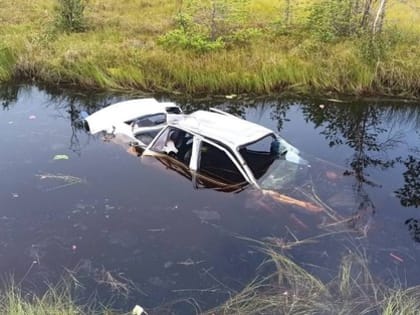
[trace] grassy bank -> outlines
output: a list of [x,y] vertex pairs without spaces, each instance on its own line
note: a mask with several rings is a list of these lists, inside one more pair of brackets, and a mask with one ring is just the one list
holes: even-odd
[[[66,32],[56,26],[56,0],[18,1],[3,4],[0,8],[0,82],[24,79],[50,84],[71,84],[87,88],[112,89],[137,89],[151,91],[165,91],[195,94],[276,93],[288,90],[299,92],[331,92],[357,94],[381,94],[415,96],[420,94],[420,11],[418,1],[412,0],[394,3],[390,1],[382,33],[374,38],[365,35],[335,36],[332,32],[327,39],[322,15],[313,17],[308,15],[316,0],[294,4],[286,10],[284,6],[287,1],[264,0],[245,1],[239,13],[228,7],[220,10],[220,16],[212,16],[212,8],[201,7],[191,8],[181,1],[145,0],[128,0],[117,2],[110,0],[89,0],[84,9],[85,27],[81,32]],[[218,38],[208,38],[202,27],[215,24]],[[209,17],[213,19],[207,24],[200,23]],[[310,26],[320,20],[320,27]],[[189,23],[189,31],[185,31],[185,23]],[[172,33],[179,30],[182,35]]]
[[[350,315],[355,314],[400,315],[419,315],[420,303],[420,286],[405,288],[400,283],[396,282],[391,287],[378,280],[370,271],[368,259],[359,251],[349,251],[343,256],[336,276],[327,281],[318,278],[288,257],[278,245],[266,245],[262,250],[269,258],[264,265],[276,269],[271,275],[258,278],[246,286],[242,291],[228,299],[225,303],[213,309],[203,312],[208,315],[223,314],[227,315],[242,314],[252,315],[277,314],[323,314],[327,315],[332,314]],[[92,303],[88,305],[78,305],[72,296],[69,286],[50,287],[41,298],[12,286],[4,293],[0,294],[0,313],[11,315],[108,315],[141,314],[140,310],[130,312],[132,305],[127,305],[126,311],[117,311],[109,309],[97,303]],[[147,309],[148,314],[174,314],[169,307]]]

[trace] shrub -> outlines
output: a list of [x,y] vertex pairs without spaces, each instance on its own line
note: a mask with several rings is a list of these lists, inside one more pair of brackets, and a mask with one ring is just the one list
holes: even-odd
[[212,40],[204,35],[199,33],[191,33],[187,32],[182,29],[177,29],[167,33],[159,38],[159,43],[168,48],[173,48],[177,47],[185,49],[189,49],[197,52],[202,53],[216,50],[224,47],[225,43],[221,38],[215,39],[217,40]]
[[314,36],[322,41],[328,42],[340,37],[345,37],[357,34],[360,28],[358,21],[359,17],[359,9],[352,0],[323,0],[322,2],[314,4],[310,9],[309,15],[307,23],[307,27]]
[[226,47],[226,44],[237,44],[242,45],[248,43],[254,38],[261,35],[261,32],[255,28],[249,28],[245,26],[249,18],[248,5],[249,0],[209,0],[205,1],[191,0],[187,0],[181,7],[179,12],[175,19],[176,29],[169,32],[159,38],[159,43],[167,47],[177,47],[185,49],[191,49],[198,52],[205,52],[215,50]]
[[86,28],[86,23],[84,15],[85,5],[83,0],[58,0],[58,4],[56,10],[56,24],[58,28],[64,31],[69,32],[83,32]]

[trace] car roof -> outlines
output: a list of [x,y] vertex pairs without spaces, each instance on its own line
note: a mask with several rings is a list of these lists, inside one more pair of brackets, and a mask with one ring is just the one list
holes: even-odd
[[155,99],[151,98],[146,98],[144,99],[135,99],[116,103],[100,110],[87,117],[86,120],[88,122],[91,133],[93,134],[108,128],[116,123],[123,123],[145,115],[152,115],[162,113],[166,113],[168,108],[179,108],[176,104],[168,102],[159,102]]
[[183,119],[170,123],[172,125],[191,132],[226,144],[231,147],[236,148],[242,145],[256,141],[273,132],[272,130],[229,114],[200,110],[188,115],[185,115]]

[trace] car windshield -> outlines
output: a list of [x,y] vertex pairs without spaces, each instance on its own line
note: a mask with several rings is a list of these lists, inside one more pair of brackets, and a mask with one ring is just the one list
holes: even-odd
[[250,169],[261,188],[266,189],[279,189],[292,184],[297,183],[299,178],[305,172],[308,163],[300,155],[298,150],[283,139],[273,134],[270,134],[255,142],[240,147],[239,151]]

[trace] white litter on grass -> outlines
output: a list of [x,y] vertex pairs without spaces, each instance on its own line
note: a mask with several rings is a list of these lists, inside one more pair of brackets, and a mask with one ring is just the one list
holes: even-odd
[[136,305],[133,309],[132,311],[132,315],[147,315],[147,313],[140,305]]

